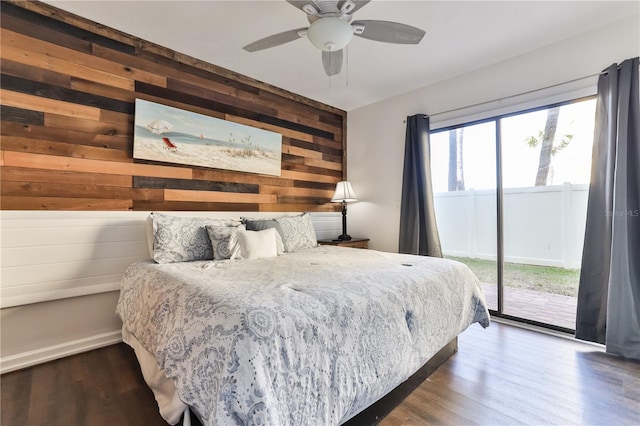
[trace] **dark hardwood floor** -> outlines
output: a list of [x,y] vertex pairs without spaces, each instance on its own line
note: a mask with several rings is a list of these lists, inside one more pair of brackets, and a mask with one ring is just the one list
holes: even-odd
[[599,425],[607,426],[640,425],[640,363],[624,360],[604,353],[601,347],[492,321],[491,326],[484,330],[476,324],[460,335],[459,352],[443,365],[386,417],[379,426],[442,425]]
[[79,426],[152,425],[166,426],[167,424],[159,414],[153,394],[145,384],[133,352],[125,343],[115,345],[65,358],[6,374],[0,376],[1,426],[30,426],[52,425]]
[[[598,347],[494,322],[486,331],[476,324],[459,337],[459,352],[435,372],[385,418],[380,422],[380,426],[439,425],[578,425],[640,425],[640,364],[607,355]],[[167,425],[158,414],[153,395],[144,383],[132,350],[123,343],[6,374],[1,376],[1,426],[46,425]]]

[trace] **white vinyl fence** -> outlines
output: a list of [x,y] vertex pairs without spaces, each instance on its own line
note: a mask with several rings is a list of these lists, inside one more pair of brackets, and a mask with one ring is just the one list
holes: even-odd
[[[562,185],[539,187],[513,188],[504,189],[503,209],[505,262],[562,267],[576,269],[580,268],[585,225],[588,190],[589,186],[585,184],[575,185],[566,182]],[[467,191],[443,192],[434,194],[437,222],[443,251],[445,255],[471,258],[496,260],[496,194],[494,190],[469,190]]]

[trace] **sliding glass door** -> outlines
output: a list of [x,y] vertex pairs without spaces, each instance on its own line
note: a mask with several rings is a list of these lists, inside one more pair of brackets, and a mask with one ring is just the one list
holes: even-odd
[[576,302],[583,243],[592,148],[595,99],[519,114],[501,119],[502,157],[504,261],[504,314],[543,323],[570,330],[575,329]]
[[489,307],[496,315],[544,325],[563,330],[575,330],[576,300],[585,223],[588,188],[590,173],[595,100],[590,99],[504,116],[434,132],[431,136],[431,156],[436,214],[444,256],[466,263],[478,277],[485,291]]
[[476,274],[485,290],[489,309],[498,310],[497,287],[498,282],[497,247],[496,234],[497,230],[496,147],[496,121],[488,121],[432,134],[430,139],[433,186],[438,228],[445,257],[465,263]]

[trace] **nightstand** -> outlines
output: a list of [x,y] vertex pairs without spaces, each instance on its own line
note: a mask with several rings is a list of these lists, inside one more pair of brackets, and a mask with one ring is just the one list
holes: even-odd
[[343,247],[357,248],[366,249],[368,248],[368,244],[369,238],[353,238],[347,241],[327,239],[318,240],[319,245],[333,245]]

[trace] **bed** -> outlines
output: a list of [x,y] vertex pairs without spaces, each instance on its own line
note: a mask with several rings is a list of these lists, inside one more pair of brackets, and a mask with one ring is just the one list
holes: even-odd
[[287,425],[336,425],[344,423],[381,398],[407,379],[472,323],[489,326],[489,316],[481,289],[473,273],[463,264],[451,260],[330,246],[310,246],[293,250],[282,227],[276,235],[284,235],[284,247],[272,256],[196,260],[162,263],[152,260],[136,262],[124,274],[117,310],[123,322],[123,340],[134,348],[146,380],[156,396],[161,414],[170,423],[175,424],[187,406],[205,425],[248,424]]

